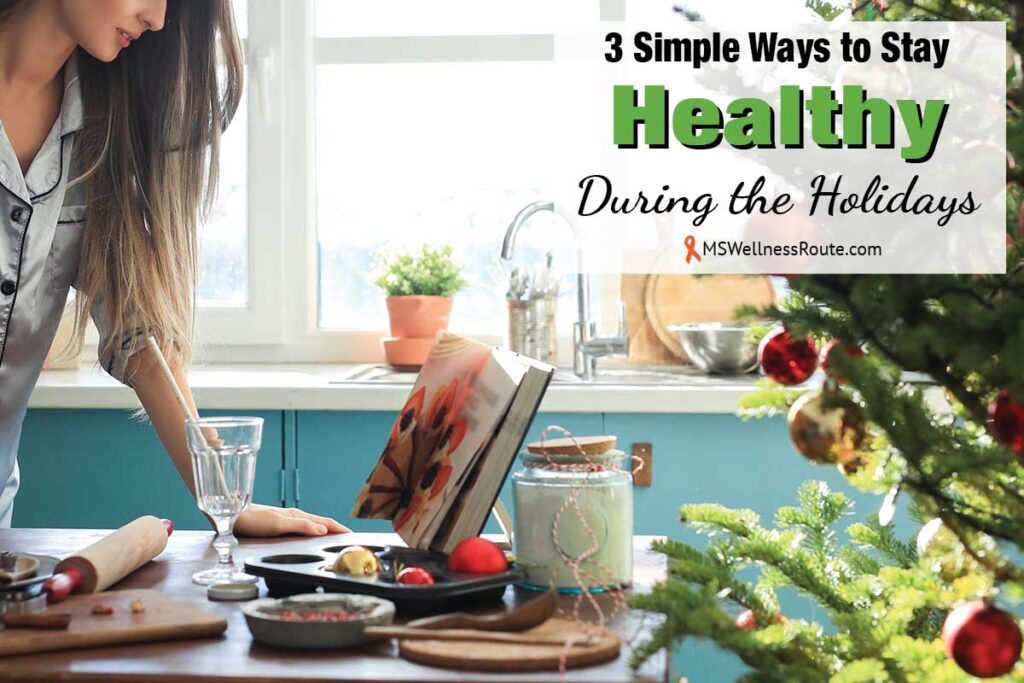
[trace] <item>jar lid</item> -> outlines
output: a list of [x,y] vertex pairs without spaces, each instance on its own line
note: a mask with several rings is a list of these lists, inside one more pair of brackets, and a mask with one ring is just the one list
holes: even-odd
[[521,461],[526,465],[548,463],[555,465],[563,465],[573,467],[580,467],[588,465],[593,465],[602,468],[611,468],[626,454],[621,451],[612,449],[604,452],[584,455],[578,454],[557,454],[545,455],[526,452],[520,454]]
[[575,456],[603,454],[616,448],[617,437],[610,435],[601,435],[599,436],[587,436],[563,437],[534,442],[527,444],[527,451],[532,454],[539,455],[571,455]]
[[252,583],[240,583],[228,583],[214,584],[209,587],[207,592],[209,600],[222,601],[246,601],[254,599],[258,597],[258,587]]

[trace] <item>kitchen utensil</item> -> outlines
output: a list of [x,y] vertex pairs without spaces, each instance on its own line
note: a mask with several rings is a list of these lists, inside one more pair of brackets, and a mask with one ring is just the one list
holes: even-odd
[[[213,545],[218,554],[218,564],[213,568],[195,573],[192,578],[194,583],[207,586],[215,583],[258,582],[257,577],[238,571],[231,553],[237,542],[233,535],[234,521],[248,506],[252,496],[257,454],[261,444],[263,419],[256,417],[218,417],[186,421],[186,435],[192,460],[198,506],[214,521],[217,532]],[[216,434],[216,442],[209,438],[208,434]]]
[[527,293],[529,289],[529,275],[522,267],[516,266],[512,268],[509,279],[509,289],[507,297],[508,299],[520,301],[528,299]]
[[36,571],[33,575],[8,583],[0,584],[0,601],[10,594],[24,592],[42,593],[42,585],[53,573],[60,560],[55,557],[25,553],[16,553],[20,555],[33,557],[39,562]]
[[[264,644],[280,647],[311,650],[340,648],[365,642],[363,631],[365,627],[392,624],[396,606],[390,601],[367,595],[313,593],[281,599],[268,598],[245,603],[241,608],[254,639]],[[281,613],[289,610],[307,612],[322,612],[338,610],[363,612],[356,619],[345,621],[302,621],[286,619]]]
[[0,586],[13,583],[33,576],[37,573],[39,566],[39,561],[35,556],[5,551],[0,554]]
[[11,556],[22,557],[32,557],[36,562],[36,569],[31,576],[27,576],[14,581],[0,584],[0,615],[11,613],[38,613],[46,610],[47,596],[43,591],[43,584],[52,574],[59,561],[57,558],[23,553],[11,553]]
[[691,322],[730,321],[735,319],[735,311],[740,305],[765,306],[774,302],[775,294],[770,278],[766,276],[720,275],[698,277],[694,276],[654,274],[646,280],[644,303],[645,311],[653,331],[665,346],[681,361],[685,362],[687,357],[677,336],[669,330],[668,326]]
[[[304,552],[250,557],[245,562],[245,571],[264,578],[271,596],[281,596],[307,592],[320,586],[328,592],[370,595],[394,602],[399,610],[404,612],[431,613],[450,611],[467,603],[499,599],[509,584],[516,584],[526,578],[526,569],[514,565],[501,574],[483,576],[451,573],[448,569],[446,556],[431,551],[412,548],[373,546],[352,542],[342,545],[333,545]],[[381,570],[377,575],[358,577],[333,572],[331,568],[339,551],[352,545],[361,545],[373,551],[378,558]],[[420,567],[431,573],[435,580],[434,585],[410,585],[395,583],[398,568],[410,566]]]
[[45,580],[43,589],[49,596],[50,603],[65,599],[70,593],[92,593],[104,590],[159,555],[166,546],[171,523],[152,516],[143,516],[131,522],[77,553],[66,558],[57,564],[51,577]]
[[627,362],[632,365],[650,366],[655,365],[677,365],[680,361],[659,339],[647,317],[644,301],[647,280],[653,276],[646,274],[623,274],[621,278],[620,295],[626,310],[627,329],[629,342],[627,356]]
[[40,591],[38,592],[4,593],[0,598],[0,615],[19,613],[30,613],[34,614],[44,612],[47,606],[47,596]]
[[508,337],[509,349],[528,356],[530,319],[531,315],[531,302],[527,300],[521,300],[509,298],[507,302],[509,326]]
[[551,295],[553,290],[557,285],[553,271],[553,253],[547,252],[544,258],[535,267],[532,275],[531,294],[531,298],[538,298]]
[[577,668],[614,660],[620,655],[621,641],[617,634],[609,630],[596,627],[589,628],[569,620],[554,618],[521,634],[541,638],[552,637],[560,641],[579,640],[572,648],[561,644],[527,644],[471,641],[413,640],[404,639],[399,641],[399,653],[404,658],[418,663],[450,669],[503,672],[558,671],[563,660],[566,668]]
[[[470,629],[428,629],[405,626],[389,626],[395,612],[394,603],[365,595],[327,594],[315,593],[282,599],[262,599],[245,604],[242,609],[254,638],[265,644],[302,649],[318,649],[341,648],[359,645],[371,640],[396,638],[422,640],[500,643],[522,645],[564,645],[567,639],[557,634],[538,635]],[[366,613],[347,620],[334,621],[311,617],[307,619],[287,618],[286,613],[322,614],[340,610],[348,612],[357,611]]]
[[557,608],[557,592],[550,590],[510,611],[489,615],[478,615],[458,612],[421,618],[408,622],[407,626],[422,629],[472,629],[488,631],[523,631],[541,624],[552,616]]
[[[142,642],[158,642],[216,636],[224,632],[228,624],[223,618],[198,607],[191,601],[153,590],[127,590],[71,596],[58,607],[51,607],[49,612],[71,613],[71,620],[67,631],[39,631],[11,628],[0,631],[0,657],[4,656]],[[113,609],[113,614],[101,615],[91,613],[96,604],[110,605]],[[131,604],[135,601],[141,601],[145,611],[132,611]]]
[[755,371],[758,366],[758,344],[749,339],[750,326],[742,323],[714,322],[696,322],[679,325],[669,325],[668,329],[677,335],[682,348],[693,364],[708,374],[743,374]]

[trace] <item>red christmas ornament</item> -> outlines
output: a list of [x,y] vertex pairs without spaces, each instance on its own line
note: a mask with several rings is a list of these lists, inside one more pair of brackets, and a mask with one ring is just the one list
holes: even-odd
[[835,353],[842,352],[850,359],[856,359],[864,356],[864,352],[860,347],[848,345],[834,339],[829,342],[822,348],[819,359],[819,362],[826,375],[840,384],[844,384],[848,381],[842,376],[834,366],[833,358]]
[[398,584],[413,585],[433,585],[435,581],[432,575],[426,570],[420,567],[406,567],[399,572],[396,578]]
[[990,678],[1005,675],[1013,669],[1020,656],[1022,647],[1022,634],[1014,617],[1001,609],[979,601],[962,605],[952,610],[947,616],[942,629],[942,635],[947,654],[968,674],[981,678]]
[[992,420],[994,431],[999,442],[1003,445],[1016,453],[1024,453],[1024,406],[1012,400],[1007,389],[1002,389],[989,408],[989,414]]
[[[735,621],[736,626],[742,629],[749,630],[754,630],[759,628],[754,612],[748,609],[740,613],[737,617]],[[776,623],[781,624],[786,621],[785,617],[780,612],[777,616]]]
[[453,572],[490,575],[505,572],[509,567],[504,553],[495,543],[479,537],[465,539],[459,543],[451,553],[448,560],[448,568]]
[[778,383],[786,386],[799,384],[805,381],[813,374],[818,362],[818,351],[813,341],[808,337],[794,339],[785,328],[780,328],[764,336],[759,347],[758,360],[765,374]]

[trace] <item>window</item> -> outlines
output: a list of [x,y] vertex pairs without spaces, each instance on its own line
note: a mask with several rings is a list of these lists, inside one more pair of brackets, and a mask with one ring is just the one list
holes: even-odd
[[[279,209],[282,192],[280,178],[273,171],[280,168],[280,118],[270,89],[274,87],[273,74],[269,71],[271,51],[279,45],[275,12],[280,13],[279,3],[265,0],[232,0],[237,27],[245,55],[246,69],[242,103],[222,139],[218,194],[210,215],[200,231],[199,340],[204,348],[214,350],[205,360],[230,360],[240,355],[239,346],[274,344],[282,341],[283,326],[280,319],[280,280],[283,276],[279,257],[281,237]],[[232,348],[226,355],[215,353],[227,345]]]
[[[618,0],[522,0],[512,3],[489,0],[382,0],[373,4],[351,0],[234,0],[239,24],[246,23],[247,104],[224,136],[220,198],[201,240],[201,336],[208,361],[371,361],[380,358],[379,337],[387,329],[383,295],[371,284],[376,255],[383,248],[416,247],[425,234],[431,243],[454,243],[473,284],[457,297],[452,327],[490,341],[500,341],[506,327],[505,279],[497,270],[501,240],[512,217],[525,204],[544,197],[536,173],[545,160],[527,151],[537,143],[526,139],[554,97],[544,71],[553,58],[555,32],[599,19],[599,13]],[[566,229],[544,227],[553,218],[539,214],[522,233],[517,258],[530,265],[556,249],[556,268],[571,274],[572,237]],[[574,314],[572,297],[563,297],[560,327],[566,330]]]
[[[498,257],[506,226],[520,208],[543,197],[538,171],[544,164],[536,131],[543,130],[544,109],[554,100],[553,81],[545,77],[554,55],[553,37],[573,10],[576,22],[598,19],[593,3],[535,0],[513,3],[473,0],[447,0],[429,5],[413,0],[392,0],[368,5],[347,0],[317,0],[315,61],[316,217],[318,248],[318,327],[325,330],[385,330],[384,295],[371,283],[376,257],[382,249],[415,248],[427,234],[431,243],[455,244],[471,285],[457,296],[452,325],[459,331],[500,336],[506,325],[505,278],[499,270]],[[531,227],[552,218],[540,215],[523,234],[518,261],[539,261],[553,232]],[[571,271],[571,263],[557,264],[563,273]],[[570,242],[568,231],[553,231]],[[573,254],[570,245],[560,253]],[[573,303],[565,301],[568,316]]]
[[[248,213],[247,170],[248,108],[246,104],[247,89],[243,94],[242,103],[221,141],[219,188],[216,202],[206,223],[200,233],[200,256],[199,299],[201,307],[245,307],[248,302]],[[248,31],[248,3],[244,0],[233,0],[237,27],[244,44]]]

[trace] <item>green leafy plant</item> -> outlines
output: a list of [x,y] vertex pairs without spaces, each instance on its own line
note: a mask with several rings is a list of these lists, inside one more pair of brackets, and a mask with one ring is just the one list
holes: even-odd
[[415,295],[451,297],[469,283],[462,275],[462,267],[454,260],[452,246],[444,246],[433,248],[424,244],[419,250],[385,255],[381,258],[381,271],[373,282],[390,296],[406,296]]

